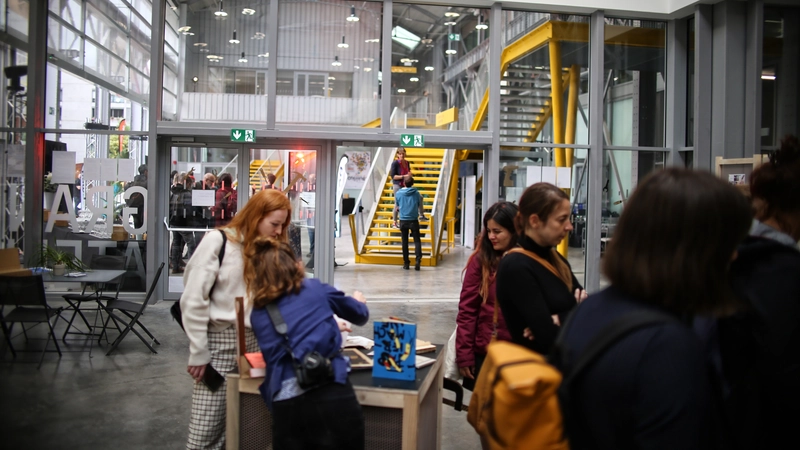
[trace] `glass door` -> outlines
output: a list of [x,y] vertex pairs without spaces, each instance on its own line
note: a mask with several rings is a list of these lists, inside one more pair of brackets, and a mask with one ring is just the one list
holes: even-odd
[[164,222],[168,231],[168,245],[160,250],[169,266],[168,275],[168,291],[174,293],[183,292],[183,273],[186,264],[207,232],[217,227],[226,225],[235,215],[238,209],[237,181],[239,172],[237,162],[242,146],[220,147],[183,147],[173,146],[170,151],[171,170],[167,181],[168,191],[164,194],[168,203],[167,213]]
[[317,151],[312,149],[250,148],[249,153],[249,197],[264,189],[278,189],[287,194],[292,205],[292,220],[288,233],[290,242],[298,259],[302,260],[305,266],[307,276],[314,277],[315,257],[316,205]]

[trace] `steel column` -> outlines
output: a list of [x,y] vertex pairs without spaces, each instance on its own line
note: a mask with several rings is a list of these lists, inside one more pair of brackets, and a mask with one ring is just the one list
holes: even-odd
[[[564,118],[563,83],[561,51],[560,42],[552,38],[549,42],[549,50],[551,81],[551,102],[552,108],[553,142],[557,144],[564,144]],[[555,154],[555,163],[556,167],[565,167],[565,151],[562,149],[556,149]]]
[[484,172],[484,179],[482,193],[482,210],[486,211],[490,205],[498,201],[499,195],[500,149],[500,93],[502,44],[502,5],[498,3],[493,3],[490,14],[490,26],[493,31],[490,38],[489,61],[489,90],[488,113],[488,129],[492,134],[491,148],[484,152],[483,158]]
[[598,292],[600,285],[600,263],[601,251],[600,247],[601,229],[601,207],[603,152],[603,139],[604,53],[604,11],[598,11],[592,14],[590,21],[590,34],[589,105],[589,139],[590,149],[588,155],[588,165],[586,233],[586,240],[585,244],[586,254],[584,288],[590,292]]
[[686,117],[687,107],[686,103],[687,87],[687,19],[679,19],[668,22],[667,33],[666,99],[666,127],[665,134],[668,151],[666,165],[671,166],[683,166],[683,161],[678,148],[685,146],[686,140]]
[[701,4],[696,6],[695,13],[695,57],[694,102],[692,106],[694,110],[694,168],[712,171],[711,150],[712,102],[712,83],[713,79],[712,68],[712,27],[713,9],[712,5]]
[[[169,242],[168,232],[164,228],[159,226],[159,217],[164,217],[157,210],[159,203],[156,193],[168,192],[169,184],[165,183],[170,165],[162,167],[161,171],[168,171],[161,177],[157,176],[159,172],[157,163],[158,147],[158,122],[162,120],[162,101],[164,58],[164,36],[166,0],[155,0],[152,5],[151,22],[151,65],[150,88],[148,106],[148,156],[147,160],[148,172],[147,188],[148,194],[146,217],[148,240],[146,245],[147,249],[145,261],[146,271],[146,285],[149,286],[152,281],[157,264],[164,259],[163,252],[157,252],[156,248],[161,248]],[[167,276],[161,277],[162,283]]]
[[383,7],[382,39],[381,43],[382,47],[381,74],[382,75],[381,88],[380,116],[381,120],[381,133],[390,133],[390,121],[391,114],[392,76],[391,70],[392,62],[392,32],[393,4],[393,0],[383,0]]
[[268,61],[267,84],[267,119],[266,126],[267,130],[275,130],[277,85],[278,57],[278,36],[279,28],[278,24],[279,8],[279,4],[278,0],[270,0],[267,31],[268,37],[268,49],[270,57]]
[[317,153],[317,174],[314,225],[315,223],[315,240],[314,271],[315,277],[325,283],[332,284],[334,276],[334,237],[333,226],[335,222],[334,211],[337,207],[335,195],[337,178],[336,173],[338,166],[335,161],[336,148],[333,142],[329,140],[315,149]]
[[[569,91],[567,108],[565,144],[575,144],[578,106],[579,98],[580,74],[580,68],[577,64],[571,66],[569,72]],[[566,167],[572,167],[574,162],[574,148],[565,149],[566,157]]]
[[761,152],[761,140],[762,84],[761,78],[763,57],[763,25],[764,17],[762,0],[749,0],[747,7],[746,30],[747,35],[745,45],[746,45],[745,92],[744,157],[751,157]]
[[44,133],[35,131],[45,127],[45,100],[47,44],[47,19],[48,9],[47,2],[29,2],[28,37],[27,104],[25,133],[26,131],[25,178],[26,182],[24,211],[25,215],[24,239],[23,250],[27,256],[36,254],[43,240],[42,215],[45,140]]

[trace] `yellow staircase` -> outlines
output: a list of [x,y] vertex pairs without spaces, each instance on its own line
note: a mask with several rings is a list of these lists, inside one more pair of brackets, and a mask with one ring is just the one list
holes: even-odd
[[[362,263],[399,265],[403,263],[400,230],[392,227],[392,212],[395,205],[391,178],[387,176],[382,195],[375,214],[370,223],[365,244],[361,252],[356,252],[356,263]],[[421,262],[422,266],[435,266],[437,262],[432,259],[432,241],[431,212],[445,153],[444,149],[436,149],[406,148],[406,158],[410,164],[411,172],[414,177],[414,187],[419,191],[423,198],[423,203],[426,219],[420,222],[421,241],[423,258]],[[410,259],[414,264],[414,244],[413,239],[409,234],[409,253]]]
[[283,177],[284,164],[279,160],[277,159],[271,160],[254,160],[250,163],[249,172],[249,183],[251,187],[257,191],[261,190],[262,184],[267,182],[267,175],[271,173],[276,175],[276,184],[280,185]]

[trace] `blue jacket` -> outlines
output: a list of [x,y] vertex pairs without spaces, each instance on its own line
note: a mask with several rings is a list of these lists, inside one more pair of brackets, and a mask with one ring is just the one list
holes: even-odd
[[[299,293],[288,294],[276,301],[282,316],[288,327],[289,344],[297,358],[315,350],[321,354],[332,358],[335,383],[346,384],[349,361],[339,352],[341,345],[341,335],[333,314],[358,325],[364,325],[368,319],[368,311],[367,306],[331,286],[314,279],[305,279]],[[259,389],[268,407],[272,410],[272,400],[280,390],[283,381],[295,377],[291,356],[287,352],[283,345],[284,338],[275,330],[266,308],[253,308],[251,315],[251,324],[266,363],[266,379]]]
[[408,188],[401,188],[395,195],[395,200],[399,210],[399,220],[418,220],[418,218],[424,215],[423,203],[421,194],[413,186]]

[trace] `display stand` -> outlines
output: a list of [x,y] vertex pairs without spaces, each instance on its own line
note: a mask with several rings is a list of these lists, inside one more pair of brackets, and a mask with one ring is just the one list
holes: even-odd
[[[370,369],[352,371],[349,377],[359,402],[362,406],[365,420],[365,448],[372,450],[432,450],[441,448],[441,412],[445,351],[444,346],[437,344],[435,353],[424,355],[434,358],[436,363],[418,370],[415,381],[402,381],[373,378]],[[258,390],[263,378],[249,378],[247,370],[243,367],[241,376],[239,371],[227,375],[227,392],[226,445],[228,450],[245,449],[272,449],[272,426],[270,414]]]

